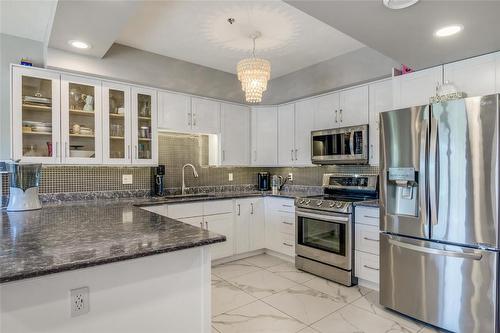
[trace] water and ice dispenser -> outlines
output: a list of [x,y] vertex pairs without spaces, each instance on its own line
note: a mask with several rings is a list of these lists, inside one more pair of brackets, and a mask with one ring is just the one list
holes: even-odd
[[397,215],[418,216],[419,201],[418,200],[419,192],[418,173],[414,168],[406,167],[399,168],[398,166],[393,168],[389,168],[387,178],[387,192],[388,202],[387,213],[393,215]]

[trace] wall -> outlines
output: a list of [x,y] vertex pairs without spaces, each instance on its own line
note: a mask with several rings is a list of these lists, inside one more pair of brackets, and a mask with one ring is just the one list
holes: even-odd
[[338,89],[379,79],[390,76],[393,67],[399,67],[400,64],[370,48],[365,47],[286,75],[272,80],[269,83],[268,90],[264,93],[263,104],[277,104],[323,93]]
[[36,41],[0,33],[0,160],[10,158],[10,146],[11,142],[10,135],[10,63],[19,63],[21,58],[26,57],[33,61],[34,66],[43,66],[44,50],[43,43]]
[[176,91],[237,102],[244,102],[244,95],[236,75],[187,62],[181,60],[163,56],[118,44],[114,44],[102,59],[70,53],[65,51],[48,48],[46,67],[84,73],[91,75],[150,86],[158,88]]

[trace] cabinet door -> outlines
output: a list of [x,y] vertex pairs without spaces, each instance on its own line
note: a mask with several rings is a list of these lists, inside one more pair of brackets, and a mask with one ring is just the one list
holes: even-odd
[[289,166],[294,164],[295,158],[295,144],[294,140],[295,122],[295,104],[286,104],[288,105],[278,106],[278,125],[277,129],[278,133],[278,164],[281,166]]
[[132,160],[131,145],[131,121],[132,123],[131,111],[130,86],[107,82],[102,82],[103,113],[103,164],[131,164]]
[[277,166],[277,107],[257,107],[252,109],[251,114],[252,118],[251,127],[252,152],[251,161],[252,165],[265,166]]
[[370,96],[369,117],[369,161],[370,165],[379,165],[379,113],[382,112],[391,110],[393,101],[392,94],[392,83],[390,79],[372,84],[370,84],[369,89]]
[[233,228],[233,213],[227,213],[225,214],[221,214],[206,216],[204,218],[205,228],[213,232],[226,236],[226,241],[224,242],[211,245],[212,260],[218,259],[230,256],[234,254],[234,241],[233,237],[234,233]]
[[295,110],[295,146],[294,155],[295,159],[294,164],[302,166],[311,165],[311,132],[314,127],[314,112],[315,100],[304,100],[296,103]]
[[235,200],[235,254],[238,254],[250,251],[250,236],[251,208],[251,204],[250,206],[251,199],[244,199],[240,200]]
[[444,82],[448,81],[456,87],[459,92],[465,92],[469,97],[486,95],[496,93],[496,72],[496,54],[488,54],[485,55],[444,65]]
[[250,233],[249,231],[250,242],[249,240],[250,251],[261,249],[265,248],[265,237],[266,233],[265,226],[265,217],[264,198],[257,198],[255,199],[251,199],[250,203]]
[[158,128],[163,129],[180,132],[190,132],[191,130],[192,119],[191,112],[191,100],[190,96],[179,94],[160,91],[158,94]]
[[19,159],[23,162],[47,163],[52,164],[61,162],[60,121],[60,74],[33,69],[13,67],[12,86],[12,154],[14,159]]
[[317,108],[314,114],[314,126],[313,130],[319,130],[330,129],[340,127],[339,116],[339,93],[333,93],[327,95],[321,96],[317,98]]
[[158,141],[157,134],[157,100],[156,91],[139,87],[134,87],[131,92],[132,96],[132,140],[133,150],[132,163],[138,165],[156,165],[158,158],[158,150],[157,145]]
[[339,94],[340,107],[339,110],[339,119],[341,127],[363,125],[368,123],[368,86],[364,86],[355,88],[342,91]]
[[102,164],[102,146],[101,81],[75,76],[62,75],[61,80],[61,121],[62,139],[64,146],[63,163],[72,164]]
[[193,131],[200,133],[211,134],[218,134],[220,131],[220,103],[215,101],[199,98],[195,98],[191,98],[192,118],[192,125]]
[[392,78],[393,84],[393,93],[394,109],[398,109],[403,108],[428,104],[430,97],[435,95],[437,85],[442,83],[442,66],[435,67],[398,76]]
[[248,166],[250,161],[250,111],[248,107],[223,103],[221,107],[221,165],[237,165]]

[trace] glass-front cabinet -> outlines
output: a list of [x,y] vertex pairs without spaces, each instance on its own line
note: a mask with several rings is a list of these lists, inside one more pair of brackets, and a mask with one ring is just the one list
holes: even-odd
[[102,86],[103,106],[103,162],[106,164],[128,164],[132,163],[132,149],[131,144],[132,139],[131,134],[131,109],[130,86],[118,84],[117,83],[103,82]]
[[132,90],[132,143],[133,147],[132,164],[147,165],[156,164],[158,159],[157,150],[157,131],[156,127],[157,121],[157,98],[156,91],[138,87],[134,87]]
[[59,127],[60,119],[60,74],[33,69],[14,67],[12,81],[12,125],[12,154],[14,159],[19,159],[24,162],[35,162],[52,164],[60,162],[61,147]]
[[101,101],[101,81],[81,77],[61,75],[61,126],[63,146],[62,162],[68,164],[101,164],[102,160]]

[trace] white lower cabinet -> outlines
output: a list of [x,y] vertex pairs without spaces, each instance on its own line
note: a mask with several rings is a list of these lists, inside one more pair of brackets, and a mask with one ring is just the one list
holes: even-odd
[[236,232],[235,243],[235,253],[238,254],[265,248],[265,238],[263,237],[265,233],[265,215],[263,198],[246,198],[244,199],[235,200],[235,228]]
[[355,275],[358,279],[368,282],[377,286],[379,282],[379,208],[360,206],[355,208]]
[[287,198],[266,197],[266,227],[265,231],[266,237],[266,248],[279,253],[289,256],[295,256],[295,213],[294,200]]
[[230,213],[218,214],[214,215],[204,216],[203,219],[204,223],[204,227],[210,231],[226,236],[226,241],[222,243],[219,243],[211,245],[212,249],[212,260],[218,259],[231,256],[234,254],[234,237],[233,222],[234,220],[232,212]]

